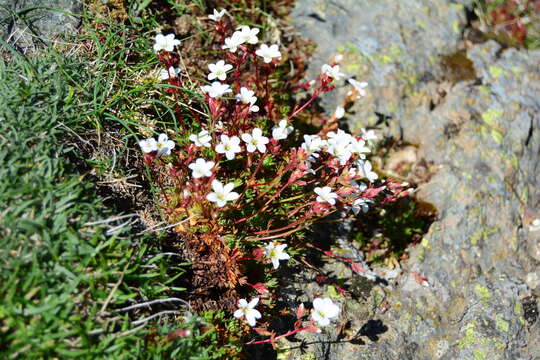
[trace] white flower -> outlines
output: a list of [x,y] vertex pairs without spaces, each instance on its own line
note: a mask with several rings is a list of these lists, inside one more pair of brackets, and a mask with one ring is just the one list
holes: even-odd
[[144,153],[150,153],[158,150],[157,147],[157,142],[154,138],[151,138],[147,139],[139,141],[139,145]]
[[350,148],[350,144],[355,139],[351,135],[340,129],[336,132],[330,132],[326,135],[329,137],[328,141],[328,146],[326,149],[327,152],[331,154],[335,157],[339,159],[341,165],[343,165],[349,160],[352,155],[352,152]]
[[334,58],[334,62],[336,63],[340,63],[343,59],[343,55],[341,54],[337,54]]
[[223,9],[222,10],[218,12],[217,9],[213,9],[213,14],[208,16],[211,20],[216,21],[220,20],[224,15],[226,11],[227,10]]
[[322,140],[318,135],[304,135],[304,141],[301,146],[306,152],[311,154],[321,150],[326,144],[326,141]]
[[162,69],[160,72],[160,77],[159,75],[160,80],[167,80],[170,78],[176,78],[177,76],[181,71],[181,69],[172,67],[168,68],[170,69]]
[[348,146],[343,146],[339,144],[331,144],[327,147],[326,151],[332,155],[339,160],[340,164],[341,165],[345,165],[350,158],[351,158],[352,154]]
[[331,66],[327,64],[324,64],[321,69],[321,71],[327,75],[335,80],[339,80],[343,77],[346,75],[342,73],[340,71],[340,66],[338,65]]
[[318,195],[316,199],[317,202],[324,202],[328,203],[332,205],[335,205],[336,201],[335,199],[339,196],[335,193],[333,193],[331,188],[327,186],[323,187],[324,188],[316,187],[313,191]]
[[240,28],[239,37],[242,41],[242,43],[256,44],[258,41],[257,33],[258,34],[260,30],[257,28],[251,28],[248,26],[241,26]]
[[292,126],[288,126],[288,124],[286,120],[281,120],[278,125],[279,126],[274,126],[272,129],[272,135],[273,139],[278,140],[282,140],[287,138],[289,134],[293,131],[293,127]]
[[233,201],[239,198],[239,194],[231,190],[234,188],[234,183],[229,183],[224,186],[221,182],[217,180],[212,180],[212,186],[213,192],[209,193],[206,198],[211,202],[216,202],[218,207],[224,207],[228,201]]
[[359,175],[363,177],[368,179],[370,182],[374,182],[378,177],[377,173],[375,173],[372,169],[372,165],[368,160],[362,161],[364,160],[359,160],[356,162],[357,168],[356,172],[357,171]]
[[267,256],[270,260],[271,259],[274,269],[278,269],[279,265],[279,260],[287,260],[291,257],[287,254],[286,254],[284,250],[287,246],[287,244],[275,245],[275,243],[270,243],[265,246],[266,252],[266,258]]
[[192,134],[189,136],[189,140],[193,142],[196,146],[210,147],[211,146],[210,142],[212,138],[207,130],[203,130],[196,134]]
[[209,64],[208,67],[210,71],[210,74],[208,74],[208,80],[213,80],[217,78],[218,79],[222,81],[226,79],[227,74],[226,73],[233,68],[233,66],[229,64],[225,64],[225,60],[219,60],[217,63],[213,64]]
[[238,319],[244,317],[248,323],[252,327],[256,325],[256,320],[261,318],[262,316],[260,312],[254,308],[259,303],[259,298],[253,298],[249,303],[244,299],[240,299],[238,303],[238,309],[234,313],[234,317]]
[[250,106],[249,110],[252,112],[258,112],[260,108],[256,105],[254,105],[257,100],[257,96],[254,96],[255,92],[244,87],[243,86],[240,90],[240,92],[236,96],[237,101],[239,101],[245,104],[250,104]]
[[171,140],[169,140],[167,135],[162,133],[158,136],[157,147],[157,154],[158,156],[162,154],[168,155],[170,154],[172,149],[175,147],[175,143]]
[[215,163],[211,161],[208,161],[208,162],[201,158],[198,158],[195,162],[188,165],[188,167],[192,170],[192,174],[193,178],[210,177],[212,176],[212,171],[210,170],[214,167]]
[[269,142],[268,138],[262,135],[262,130],[259,128],[254,128],[251,134],[247,133],[241,135],[242,140],[246,143],[247,151],[251,153],[257,150],[262,153],[266,152],[266,146]]
[[263,59],[265,63],[269,63],[271,62],[273,58],[280,58],[281,56],[281,52],[280,52],[277,44],[271,45],[269,48],[266,44],[262,44],[258,50],[256,51],[256,55],[257,55],[264,58]]
[[201,89],[204,93],[208,93],[209,96],[213,98],[219,98],[223,96],[224,94],[233,92],[228,84],[223,84],[217,81],[215,81],[210,85],[206,85],[201,87]]
[[344,131],[340,129],[338,129],[337,133],[332,131],[328,132],[327,136],[329,137],[328,141],[329,145],[337,145],[345,147],[349,145],[354,138],[353,137],[353,136]]
[[366,95],[366,91],[365,89],[368,85],[368,83],[366,82],[360,82],[356,80],[351,78],[352,79],[348,79],[348,81],[354,88],[358,93],[359,96],[362,97]]
[[373,201],[369,199],[365,198],[359,198],[355,200],[353,204],[350,208],[356,216],[360,211],[361,211],[366,214],[369,209],[369,203],[372,203]]
[[231,37],[225,39],[225,45],[222,46],[222,49],[228,49],[231,53],[235,53],[236,52],[238,47],[244,43],[241,36],[239,32],[235,32]]
[[354,180],[350,180],[350,183],[355,189],[359,194],[365,191],[368,187],[367,185],[362,182],[358,183],[358,182]]
[[330,298],[316,298],[313,302],[313,309],[311,315],[312,319],[316,321],[320,327],[324,327],[329,325],[331,319],[338,317],[340,310],[339,306],[333,303]]
[[175,39],[175,35],[173,34],[169,34],[165,36],[163,34],[159,34],[155,36],[155,43],[153,47],[153,49],[157,52],[164,50],[169,52],[173,51],[175,46],[179,45],[181,43],[180,40]]
[[365,127],[361,129],[362,134],[361,138],[368,142],[371,142],[378,139],[378,138],[375,134],[374,130],[370,130],[366,131]]
[[366,145],[366,141],[362,140],[358,140],[353,137],[349,145],[349,150],[354,154],[358,154],[361,159],[365,159],[365,153],[370,153],[371,151]]
[[342,107],[337,107],[334,115],[336,119],[342,119],[345,114],[345,109]]
[[242,152],[240,145],[240,139],[236,136],[229,137],[229,136],[223,134],[220,138],[221,138],[221,143],[216,146],[215,150],[217,153],[224,154],[228,160],[234,159],[236,153]]
[[529,227],[529,231],[532,232],[534,232],[540,230],[540,219],[534,219]]

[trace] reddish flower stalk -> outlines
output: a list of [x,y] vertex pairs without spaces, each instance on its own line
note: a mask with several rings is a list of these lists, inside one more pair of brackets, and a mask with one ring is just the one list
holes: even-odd
[[284,334],[280,335],[276,337],[273,337],[269,339],[257,341],[252,341],[246,344],[247,345],[253,345],[267,343],[272,343],[281,338],[284,338],[295,334],[304,331],[308,331],[315,332],[320,331],[319,329],[314,326],[310,326],[302,328],[301,328],[290,331]]

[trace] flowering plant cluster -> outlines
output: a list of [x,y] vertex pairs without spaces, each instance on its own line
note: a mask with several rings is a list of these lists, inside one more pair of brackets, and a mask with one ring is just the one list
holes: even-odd
[[[271,275],[308,245],[301,232],[315,222],[337,212],[341,214],[367,212],[370,206],[392,201],[407,194],[406,184],[389,180],[380,180],[367,157],[376,138],[372,130],[362,130],[362,134],[355,136],[338,128],[339,120],[344,117],[348,106],[365,95],[367,83],[347,79],[350,89],[343,102],[316,133],[304,134],[297,119],[317,98],[334,89],[346,76],[341,70],[338,56],[332,63],[323,65],[317,78],[300,87],[309,94],[306,101],[284,114],[278,98],[273,94],[278,80],[275,75],[288,52],[278,44],[261,42],[259,28],[246,26],[232,27],[230,21],[224,21],[226,10],[215,10],[209,17],[209,27],[214,30],[218,57],[208,64],[206,79],[195,88],[189,88],[177,50],[181,43],[173,34],[155,36],[154,49],[163,66],[160,79],[167,82],[176,102],[176,116],[180,125],[177,132],[162,132],[157,139],[149,138],[139,142],[145,161],[161,190],[164,214],[182,237],[193,256],[195,273],[202,274],[198,282],[221,290],[237,300],[238,307],[233,315],[254,327],[260,320],[263,324],[256,328],[259,334],[275,336],[264,329],[268,322],[256,306],[271,304],[270,286],[255,275],[245,272],[245,263],[262,264]],[[339,315],[339,307],[327,298],[315,298],[310,321],[302,322],[305,311],[302,304],[296,309],[297,323],[294,330],[283,337],[301,331],[318,331]],[[237,294],[250,291],[258,295],[248,302]],[[354,271],[359,271],[363,268],[347,258]],[[200,104],[196,104],[193,97],[200,98]]]

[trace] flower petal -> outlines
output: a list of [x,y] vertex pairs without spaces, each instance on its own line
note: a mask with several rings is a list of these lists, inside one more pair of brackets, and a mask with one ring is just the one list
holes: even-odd
[[[252,309],[258,304],[260,299],[257,297],[253,299],[246,305],[251,309]],[[260,313],[259,316],[260,318]]]

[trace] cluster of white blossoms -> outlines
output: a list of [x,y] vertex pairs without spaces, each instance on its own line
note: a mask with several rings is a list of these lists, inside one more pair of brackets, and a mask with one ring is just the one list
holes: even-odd
[[[309,173],[317,177],[314,164],[320,157],[322,152],[327,153],[343,166],[347,165],[349,174],[353,178],[363,178],[372,184],[378,177],[365,155],[371,152],[369,147],[377,137],[373,131],[362,129],[361,139],[342,130],[332,131],[323,136],[315,135],[304,135],[301,147],[309,156],[307,162]],[[228,160],[233,160],[240,154],[266,153],[271,140],[279,141],[287,139],[294,129],[286,118],[273,126],[270,134],[265,135],[261,128],[255,127],[246,132],[234,135],[226,131],[226,127],[221,121],[208,131],[204,129],[197,133],[189,136],[192,146],[211,149],[222,155]],[[233,71],[234,66],[218,59],[215,63],[209,63],[207,78],[210,83],[199,88],[210,99],[220,99],[230,94],[230,99],[235,100],[244,113],[257,113],[260,109],[255,91],[247,87],[240,87],[239,92],[233,96],[233,89],[226,83],[229,73]],[[201,157],[197,158],[187,166],[191,171],[191,177],[197,181],[210,181],[211,188],[205,198],[219,208],[240,198],[240,194],[234,191],[236,185],[232,182],[224,183],[216,179],[217,161],[208,161]],[[323,185],[314,188],[315,202],[335,206],[340,197],[353,196],[354,201],[348,201],[346,209],[356,213],[367,212],[373,200],[365,198],[357,198],[357,194],[362,194],[368,187],[365,183],[350,180],[356,191],[352,194],[338,195],[339,191]],[[246,46],[259,44],[259,28],[242,25],[231,36],[224,39],[222,49],[234,54],[240,49],[247,52]],[[332,319],[339,317],[340,309],[330,298],[314,298],[311,318],[320,327],[328,326]],[[164,134],[160,134],[157,139],[151,138],[139,141],[139,145],[144,153],[153,153],[157,156],[170,155],[176,144]],[[234,317],[238,319],[244,318],[250,326],[254,327],[262,315],[256,308],[259,303],[259,298],[254,298],[249,302],[245,299],[240,299]],[[268,262],[277,270],[281,261],[288,261],[291,257],[285,250],[288,245],[270,241],[261,248]],[[339,63],[343,56],[336,56],[335,61],[332,65],[324,64],[321,69],[323,84],[329,84],[347,77],[341,70]],[[282,56],[277,44],[261,44],[253,53],[265,63],[269,64]],[[172,52],[181,42],[175,38],[174,34],[157,34],[153,48],[157,52]],[[353,88],[347,95],[365,96],[368,83],[349,78],[348,82]],[[179,76],[181,70],[170,66],[159,74],[160,80],[168,80]],[[220,21],[227,11],[214,9],[208,18],[216,22],[218,27],[224,25]],[[341,119],[346,115],[345,107],[336,107],[332,120]],[[234,58],[231,54],[229,61],[235,63]],[[540,220],[535,224],[540,228]]]
[[[233,53],[235,53],[241,45],[248,44],[254,45],[259,42],[258,35],[260,30],[257,28],[253,28],[243,25],[229,37],[224,40],[225,44],[221,48]],[[277,59],[281,58],[281,53],[277,44],[273,44],[269,46],[266,44],[262,44],[255,52],[256,56],[262,57],[265,63],[270,63],[273,59]]]
[[[243,133],[240,137],[236,136],[229,136],[225,134],[221,134],[219,138],[220,142],[214,148],[215,152],[219,154],[224,154],[227,160],[233,160],[237,154],[242,152],[241,142],[243,141],[248,153],[258,152],[265,153],[267,149],[266,146],[270,141],[268,137],[264,136],[261,128],[255,128],[249,133]],[[212,192],[206,196],[207,201],[214,202],[219,207],[225,206],[228,202],[238,200],[239,194],[231,190],[235,187],[234,183],[223,184],[217,180],[212,180]],[[192,171],[192,177],[196,179],[213,176],[212,170],[216,164],[212,161],[207,161],[203,158],[199,158],[188,166]],[[212,147],[212,137],[207,130],[202,130],[197,134],[190,134],[189,139],[196,147]],[[276,140],[285,139],[293,128],[282,122],[276,127],[279,129],[285,129],[273,133]],[[149,139],[139,142],[143,151],[147,148],[146,142],[155,139]],[[284,252],[278,251],[279,257]],[[174,146],[174,143],[172,143],[171,150]],[[171,154],[169,150],[166,154]]]
[[[241,134],[240,137],[236,136],[230,136],[222,133],[219,138],[220,142],[215,146],[214,150],[219,154],[224,154],[228,160],[233,160],[236,156],[238,154],[243,152],[241,144],[243,142],[248,153],[260,152],[261,154],[267,152],[267,145],[270,141],[270,139],[263,135],[263,131],[259,128],[254,128],[249,134],[249,132]],[[293,129],[285,120],[281,120],[279,125],[274,127],[272,133],[272,137],[276,140],[281,140],[286,139]],[[212,138],[207,130],[203,130],[197,134],[190,134],[189,139],[197,146],[211,147]]]
[[[229,85],[219,82],[227,80],[227,72],[233,69],[232,65],[226,64],[224,60],[219,60],[217,63],[208,65],[210,72],[207,77],[210,81],[217,79],[220,81],[215,81],[210,85],[201,86],[201,90],[210,97],[217,99],[223,97],[225,94],[233,92]],[[257,28],[251,28],[245,25],[240,27],[238,31],[235,31],[231,37],[225,38],[222,48],[236,54],[238,47],[244,44],[257,44],[259,40],[257,36],[260,30]],[[277,44],[270,45],[262,44],[259,49],[255,51],[256,55],[263,58],[264,63],[269,63],[275,58],[282,58]],[[249,112],[258,112],[259,108],[255,103],[257,100],[254,91],[242,87],[236,97],[237,101],[241,102],[249,106]],[[224,15],[225,11],[218,12],[214,8],[214,15],[209,16],[212,20],[217,21]]]
[[[333,301],[329,298],[315,298],[313,301],[313,308],[311,314],[311,318],[316,322],[319,327],[325,327],[330,325],[331,321],[339,316],[340,310],[339,306],[333,303]],[[233,316],[238,319],[244,318],[251,327],[255,326],[258,319],[262,318],[262,314],[254,308],[258,305],[260,298],[254,298],[248,303],[246,299],[240,299],[238,302],[238,309],[234,312]]]
[[[317,135],[304,135],[304,142],[300,145],[310,156],[310,161],[315,161],[319,156],[319,151],[324,151],[335,157],[340,163],[340,165],[344,165],[350,160],[353,155],[357,155],[356,165],[360,164],[370,163],[366,160],[366,154],[370,153],[371,149],[367,145],[367,137],[370,141],[377,138],[371,129],[368,133],[364,130],[364,136],[362,139],[358,139],[344,131],[338,128],[337,132],[328,132],[326,140]],[[372,181],[373,177],[372,175],[369,180]],[[364,164],[360,167],[364,168]]]

